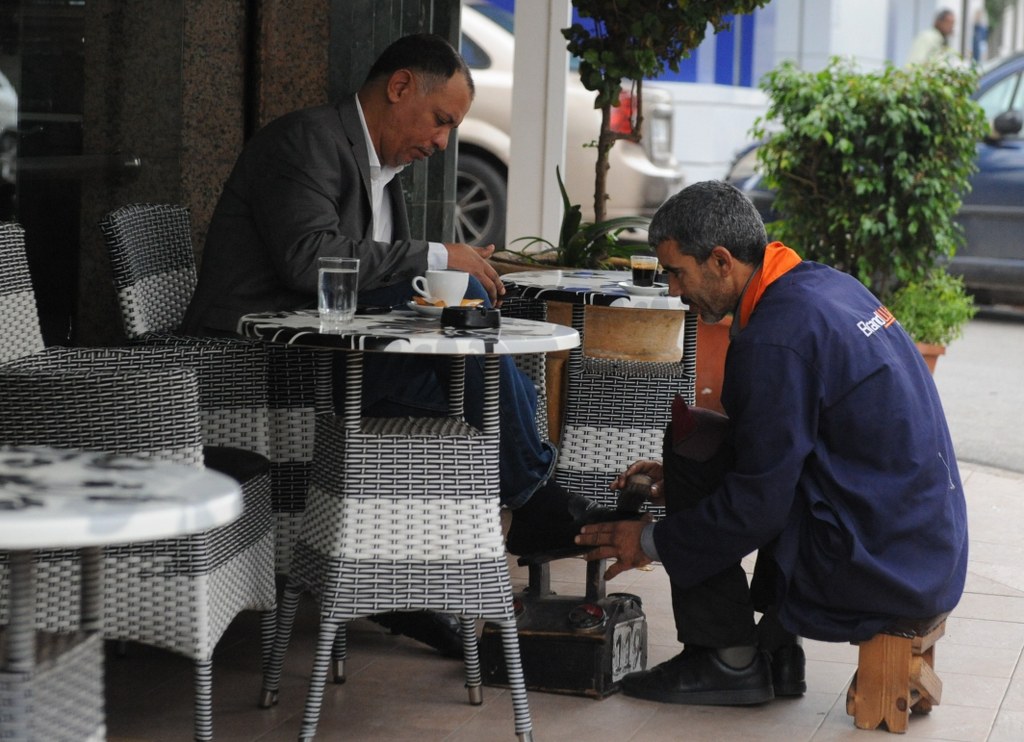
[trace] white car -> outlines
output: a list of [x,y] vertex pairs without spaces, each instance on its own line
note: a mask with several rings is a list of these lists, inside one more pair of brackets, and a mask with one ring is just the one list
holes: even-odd
[[15,184],[15,169],[17,150],[18,96],[13,86],[4,74],[0,71],[0,181]]
[[[461,51],[473,73],[476,93],[473,105],[458,130],[458,166],[456,224],[456,239],[470,244],[504,246],[511,119],[514,42],[512,31],[512,14],[483,0],[465,0],[462,5],[461,28]],[[651,214],[682,185],[682,175],[676,164],[671,139],[673,110],[669,93],[645,85],[643,137],[640,144],[619,140],[610,152],[607,217]],[[598,138],[601,114],[594,107],[595,93],[586,89],[575,72],[569,72],[567,91],[566,161],[563,175],[570,200],[581,205],[585,220],[592,221],[596,148],[588,145]]]

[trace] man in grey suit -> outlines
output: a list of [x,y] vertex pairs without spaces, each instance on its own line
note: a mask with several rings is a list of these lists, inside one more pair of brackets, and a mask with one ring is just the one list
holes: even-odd
[[[429,269],[455,269],[471,273],[471,293],[496,303],[505,290],[489,259],[495,248],[411,239],[398,172],[407,165],[446,148],[451,133],[467,114],[474,94],[472,75],[457,51],[440,36],[420,34],[399,38],[378,57],[359,92],[341,102],[290,113],[262,128],[246,146],[226,184],[209,227],[197,289],[182,326],[186,334],[233,334],[243,313],[315,308],[319,256],[352,256],[360,258],[360,303],[393,305],[412,297],[411,278]],[[506,546],[514,554],[528,554],[570,547],[581,525],[605,514],[586,498],[568,493],[551,479],[555,462],[554,446],[539,437],[534,421],[536,401],[534,387],[506,357],[501,372],[501,501],[514,512]],[[363,405],[367,415],[442,414],[446,408],[444,370],[428,357],[404,358],[379,354],[367,359]],[[466,417],[472,424],[481,425],[480,370],[468,363]]]

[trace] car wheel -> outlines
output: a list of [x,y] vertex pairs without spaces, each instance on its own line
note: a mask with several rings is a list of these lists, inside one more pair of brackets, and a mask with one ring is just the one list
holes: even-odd
[[496,167],[478,156],[460,153],[458,160],[455,217],[455,241],[481,246],[493,244],[500,250],[504,247],[507,188],[505,175]]

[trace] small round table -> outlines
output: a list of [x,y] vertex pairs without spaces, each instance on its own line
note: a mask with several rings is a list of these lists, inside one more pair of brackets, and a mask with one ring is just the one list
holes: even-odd
[[667,287],[631,288],[630,271],[576,269],[572,270],[556,269],[550,270],[524,271],[506,274],[502,277],[503,283],[517,295],[525,298],[565,302],[570,304],[682,310],[687,308],[678,297],[667,296]]
[[[77,724],[90,717],[100,725],[94,729],[77,728],[72,736],[83,738],[104,737],[100,632],[102,621],[102,546],[159,539],[194,533],[228,523],[243,511],[239,484],[229,477],[209,470],[136,457],[35,446],[0,446],[0,548],[10,553],[9,621],[0,671],[0,693],[11,701],[12,713],[0,722],[0,738],[17,740],[48,736],[39,730],[41,716],[58,717],[60,712],[45,702],[50,696],[60,701],[68,672],[82,671],[88,676],[86,696],[95,702],[93,709],[77,708],[73,718],[55,719],[55,724]],[[74,658],[62,666],[60,656],[52,657],[48,668],[37,668],[33,550],[46,548],[81,548],[82,611],[81,626],[86,638],[82,643],[58,642],[68,651],[56,654]]]
[[[510,583],[501,529],[499,507],[499,356],[569,350],[579,344],[579,333],[571,328],[538,321],[502,317],[500,327],[492,329],[455,329],[443,327],[438,317],[404,311],[355,317],[351,323],[322,333],[316,311],[245,315],[240,321],[239,332],[247,338],[345,352],[344,402],[338,415],[332,414],[330,388],[319,388],[316,426],[312,476],[301,531],[294,545],[288,580],[279,608],[276,644],[267,668],[260,704],[269,708],[277,697],[285,651],[300,593],[308,591],[320,598],[321,625],[300,739],[314,738],[332,654],[336,681],[344,677],[346,621],[390,610],[428,609],[457,614],[467,637],[476,617],[499,621],[510,681],[517,735],[528,740],[531,726],[519,654]],[[445,355],[451,358],[447,416],[432,418],[366,418],[362,417],[363,352]],[[464,420],[465,368],[469,356],[480,357],[483,368],[482,429],[477,429]],[[467,686],[472,703],[480,703],[481,679],[476,642],[466,645]],[[317,388],[331,386],[322,375]]]

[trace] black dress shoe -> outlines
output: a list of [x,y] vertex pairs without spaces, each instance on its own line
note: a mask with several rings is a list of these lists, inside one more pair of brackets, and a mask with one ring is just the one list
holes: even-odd
[[710,705],[750,705],[764,703],[774,698],[769,660],[760,651],[746,668],[735,669],[723,663],[713,649],[690,646],[677,656],[649,670],[628,675],[619,682],[622,692],[629,696],[667,703]]
[[542,554],[560,557],[586,553],[590,547],[575,545],[574,539],[584,525],[623,519],[615,510],[603,507],[581,495],[568,495],[557,509],[548,508],[544,511],[526,507],[513,511],[511,524],[506,539],[506,548],[510,553],[525,557]]
[[771,667],[774,690],[776,697],[802,696],[806,691],[805,672],[805,654],[803,648],[798,644],[788,644],[780,647],[771,653]]
[[436,649],[445,657],[461,659],[464,655],[462,638],[457,618],[449,614],[429,611],[401,612],[396,611],[369,616],[370,620],[390,630],[395,634],[405,635]]

